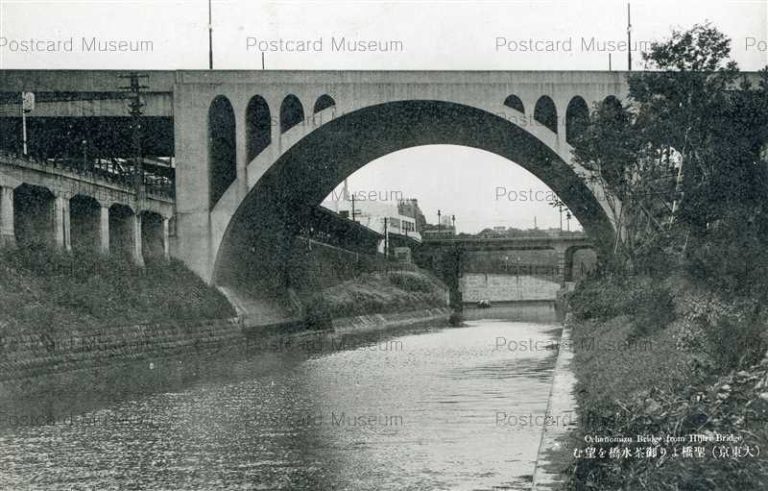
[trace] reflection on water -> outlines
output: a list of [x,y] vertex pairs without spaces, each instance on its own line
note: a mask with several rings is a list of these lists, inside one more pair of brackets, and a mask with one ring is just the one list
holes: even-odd
[[552,341],[558,333],[553,324],[477,320],[462,328],[430,329],[364,344],[271,345],[266,348],[211,358],[145,362],[107,374],[75,374],[91,387],[3,405],[0,414],[0,489],[349,489],[528,489],[542,427],[523,423],[525,415],[544,414],[554,360],[554,351],[512,349],[511,339]]

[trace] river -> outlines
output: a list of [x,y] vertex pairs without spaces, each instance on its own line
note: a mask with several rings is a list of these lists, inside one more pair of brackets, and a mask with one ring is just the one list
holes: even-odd
[[479,319],[459,328],[437,327],[400,332],[390,337],[333,337],[301,342],[268,342],[210,356],[138,363],[110,371],[70,375],[67,384],[56,381],[57,392],[22,400],[6,398],[0,410],[0,489],[66,490],[77,489],[179,489],[442,490],[529,489],[547,402],[556,350],[546,349],[556,342],[560,327],[553,322],[519,322]]

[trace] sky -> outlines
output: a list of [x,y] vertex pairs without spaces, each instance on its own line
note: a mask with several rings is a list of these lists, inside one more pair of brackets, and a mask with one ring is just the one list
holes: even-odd
[[[609,52],[596,47],[626,40],[626,2],[613,0],[463,1],[304,1],[212,0],[214,67],[218,69],[262,69],[275,70],[608,70]],[[208,4],[207,0],[79,1],[0,0],[0,69],[206,69],[208,64]],[[559,214],[544,201],[527,202],[509,199],[509,191],[549,189],[516,164],[482,151],[452,146],[429,146],[394,153],[369,164],[349,179],[351,190],[397,189],[418,200],[433,222],[438,208],[456,214],[459,231],[472,232],[494,225],[530,228],[536,215],[539,227],[559,226]],[[667,37],[673,28],[684,29],[708,21],[732,38],[732,56],[745,70],[756,70],[768,64],[768,1],[689,1],[632,1],[632,37],[638,45]],[[141,43],[146,48],[139,52],[87,53],[82,44],[93,40]],[[342,41],[383,43],[391,49],[385,52],[352,52],[333,49]],[[626,69],[626,51],[616,50],[611,55],[611,68]],[[24,50],[23,46],[59,46],[53,52]],[[643,61],[635,54],[632,69],[643,69]],[[303,40],[309,50],[296,51]],[[60,47],[72,41],[71,51]],[[500,187],[508,193],[499,200]]]
[[[347,181],[349,195],[362,193],[376,201],[396,203],[399,198],[416,198],[429,223],[437,223],[437,210],[444,216],[455,215],[457,229],[462,232],[475,233],[487,227],[500,226],[533,229],[535,216],[538,228],[559,227],[559,214],[549,203],[555,194],[531,173],[502,157],[479,149],[450,145],[429,145],[402,150],[375,160],[350,176]],[[332,193],[330,202],[343,196],[341,186]],[[575,219],[571,223],[571,230],[579,228]],[[420,179],[403,179],[410,175],[418,175]],[[568,225],[564,220],[563,229]]]

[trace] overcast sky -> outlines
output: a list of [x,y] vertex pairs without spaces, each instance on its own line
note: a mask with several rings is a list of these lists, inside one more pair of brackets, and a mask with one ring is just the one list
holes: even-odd
[[[591,0],[587,1],[346,1],[257,1],[213,0],[215,68],[228,69],[261,69],[261,47],[265,47],[266,69],[327,69],[608,70],[608,52],[584,49],[585,43],[617,42],[626,39],[626,1]],[[0,0],[0,68],[79,68],[206,69],[208,57],[208,0],[82,1]],[[545,202],[526,203],[497,198],[501,186],[507,191],[548,189],[523,169],[495,155],[460,147],[430,146],[399,152],[385,157],[359,171],[350,181],[350,189],[399,190],[420,200],[429,217],[439,208],[456,215],[460,231],[475,231],[491,225],[530,227],[536,215],[540,227],[558,226],[558,214]],[[633,42],[663,39],[674,28],[685,28],[708,20],[733,39],[732,54],[744,70],[758,70],[768,62],[768,1],[632,1]],[[79,47],[82,39],[150,41],[153,50],[141,53],[84,53]],[[330,44],[341,39],[359,41],[385,41],[398,49],[386,53],[334,52]],[[11,47],[32,39],[55,42],[74,39],[72,52],[19,52]],[[323,51],[304,52],[271,49],[281,41],[323,41]],[[561,43],[557,52],[526,52],[524,46],[531,41]],[[613,53],[613,69],[626,69],[626,52]],[[635,55],[635,69],[642,69],[640,57]]]

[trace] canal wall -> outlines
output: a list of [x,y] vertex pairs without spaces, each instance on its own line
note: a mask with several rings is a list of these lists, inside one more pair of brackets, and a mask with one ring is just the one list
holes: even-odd
[[28,378],[79,369],[98,367],[135,359],[171,356],[208,349],[236,342],[242,339],[242,323],[236,318],[193,322],[170,322],[159,324],[144,324],[107,328],[95,332],[81,333],[70,330],[51,333],[8,336],[0,338],[0,383],[10,380]]
[[536,491],[561,489],[566,477],[563,472],[570,463],[570,454],[567,449],[569,442],[567,436],[570,431],[576,427],[577,417],[577,406],[574,394],[576,380],[572,365],[573,355],[571,336],[572,331],[570,315],[565,320],[560,340],[545,417],[545,421],[553,423],[543,425],[542,434],[534,470],[532,490]]
[[62,332],[50,334],[29,334],[0,337],[0,389],[23,388],[25,380],[78,370],[102,368],[142,359],[153,359],[209,353],[230,346],[245,346],[256,341],[268,341],[276,337],[306,336],[320,336],[330,333],[347,333],[386,330],[446,321],[450,314],[450,309],[438,308],[388,314],[380,314],[333,319],[333,330],[309,331],[299,320],[260,325],[243,322],[243,318],[235,318],[205,321],[155,324],[144,324],[107,328],[95,333]]
[[492,302],[525,301],[540,300],[555,300],[560,283],[532,276],[485,273],[464,273],[460,279],[460,289],[465,303],[475,303],[481,300],[488,300]]

